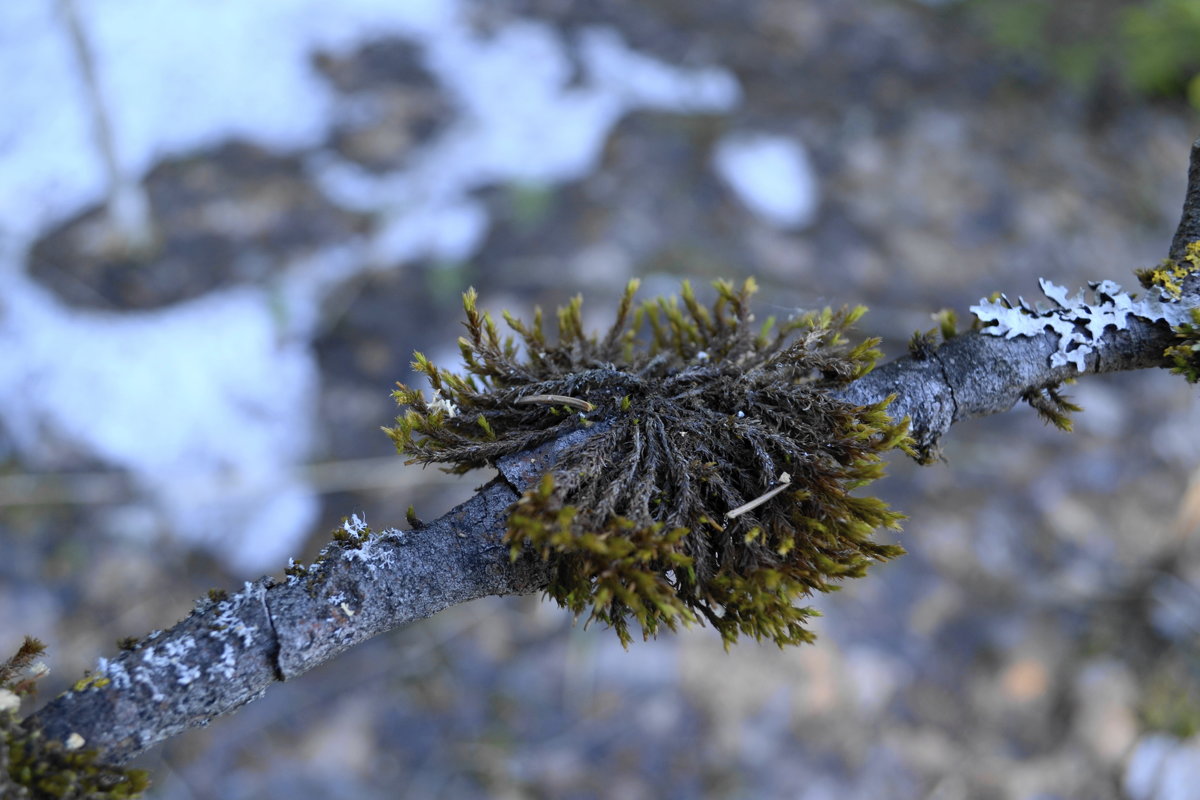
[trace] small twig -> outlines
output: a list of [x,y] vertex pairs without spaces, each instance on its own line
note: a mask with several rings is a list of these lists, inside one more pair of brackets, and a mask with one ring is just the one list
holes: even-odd
[[562,395],[546,394],[548,395],[532,395],[521,398],[515,401],[517,403],[533,403],[549,405],[566,405],[587,412],[594,410],[595,406],[591,403],[583,400]]
[[790,486],[791,480],[791,476],[786,472],[782,472],[778,479],[779,485],[760,496],[726,513],[725,515],[727,519],[733,519],[762,505],[781,492]]
[[120,163],[110,115],[101,90],[95,56],[74,0],[59,0],[59,9],[79,72],[92,122],[96,148],[108,180],[106,208],[115,238],[112,244],[131,252],[145,252],[154,246],[155,238],[149,200],[145,191],[137,180],[127,174]]

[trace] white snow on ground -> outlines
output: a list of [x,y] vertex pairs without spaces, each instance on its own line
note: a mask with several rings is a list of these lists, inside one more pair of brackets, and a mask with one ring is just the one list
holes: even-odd
[[1200,740],[1195,738],[1183,741],[1161,733],[1150,733],[1141,738],[1130,755],[1124,778],[1124,789],[1130,800],[1188,800],[1197,796],[1197,789],[1200,785]]
[[713,155],[713,168],[747,208],[775,226],[797,228],[812,224],[819,206],[817,181],[805,150],[798,142],[785,137],[763,134],[731,134],[718,143]]
[[80,451],[131,471],[155,498],[174,532],[220,551],[238,568],[257,569],[284,562],[317,513],[316,499],[287,468],[305,458],[310,442],[317,384],[315,364],[305,341],[281,339],[267,293],[249,288],[217,293],[164,311],[124,314],[68,311],[38,287],[3,282],[0,349],[20,356],[0,359],[0,418],[20,449],[34,460],[45,450]]
[[623,115],[634,108],[658,108],[684,112],[729,110],[740,100],[740,88],[731,75],[718,69],[679,71],[630,50],[613,30],[591,29],[581,35],[577,54],[583,73],[581,86],[572,85],[571,54],[557,33],[543,24],[515,23],[486,39],[461,31],[424,42],[429,64],[448,93],[458,101],[461,113],[447,131],[429,146],[413,169],[380,176],[344,162],[322,159],[315,171],[324,191],[343,206],[367,212],[385,211],[384,230],[375,242],[374,259],[384,262],[427,256],[455,261],[472,253],[487,231],[482,207],[468,196],[471,191],[490,182],[545,184],[580,178],[596,167],[606,136]]
[[[518,22],[483,36],[465,22],[461,2],[432,0],[259,0],[253,3],[212,3],[205,0],[89,0],[76,4],[95,53],[96,71],[123,169],[137,177],[163,156],[186,154],[235,136],[280,149],[311,150],[325,137],[336,103],[310,64],[314,50],[347,51],[369,38],[405,36],[422,48],[430,72],[457,105],[457,116],[406,171],[369,176],[318,151],[313,157],[315,175],[337,201],[385,215],[381,234],[372,241],[331,249],[289,266],[280,286],[221,291],[165,310],[123,313],[85,312],[67,308],[24,276],[24,249],[41,231],[103,198],[106,186],[77,69],[55,2],[0,2],[0,353],[0,421],[32,463],[47,466],[48,442],[128,469],[146,489],[171,530],[226,556],[235,570],[250,571],[282,565],[315,523],[316,498],[295,474],[313,439],[318,374],[309,345],[323,292],[365,267],[393,266],[424,255],[453,261],[471,257],[490,223],[469,192],[493,182],[557,182],[582,176],[594,167],[606,135],[628,110],[722,111],[738,103],[739,84],[723,70],[680,70],[629,49],[614,31],[588,30],[572,46],[542,23]],[[572,83],[571,46],[583,70],[580,83]]]

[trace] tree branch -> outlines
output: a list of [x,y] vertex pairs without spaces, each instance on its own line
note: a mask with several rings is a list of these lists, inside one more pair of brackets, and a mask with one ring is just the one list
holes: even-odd
[[1180,222],[1171,243],[1169,258],[1182,262],[1188,243],[1200,239],[1200,137],[1193,142],[1190,154],[1186,193]]
[[[378,633],[433,615],[444,608],[484,596],[531,593],[547,586],[550,569],[534,555],[512,561],[503,539],[509,506],[550,468],[560,452],[598,430],[593,425],[499,464],[500,475],[446,515],[413,531],[390,530],[331,544],[306,574],[291,574],[285,582],[263,577],[228,599],[201,601],[191,615],[167,632],[156,632],[111,660],[101,659],[97,672],[26,720],[25,726],[41,726],[47,736],[63,741],[76,733],[106,761],[122,764],[161,740],[230,712],[262,695],[274,681],[291,679]],[[974,332],[957,336],[922,358],[906,357],[882,366],[837,393],[842,399],[866,406],[894,394],[891,414],[908,417],[919,448],[927,455],[936,452],[938,440],[959,420],[1006,411],[1026,394],[1082,374],[1074,364],[1050,367],[1060,337],[1048,330],[1040,335],[1005,338]],[[1108,329],[1096,339],[1086,358],[1083,374],[1162,366],[1162,350],[1172,342],[1169,327],[1130,317],[1126,330]],[[1188,242],[1200,239],[1200,138],[1193,144],[1183,216],[1171,246],[1171,257],[1180,259]],[[1200,292],[1196,275],[1184,283],[1186,304],[1195,305]]]
[[954,337],[923,359],[907,357],[885,364],[837,393],[840,398],[861,405],[871,404],[891,395],[896,396],[888,410],[894,418],[910,417],[910,430],[920,453],[935,454],[940,439],[956,421],[1005,412],[1013,407],[1026,393],[1089,373],[1095,374],[1162,366],[1162,352],[1173,341],[1168,326],[1130,318],[1128,330],[1108,330],[1097,342],[1094,351],[1086,357],[1087,369],[1081,374],[1073,364],[1050,367],[1050,356],[1057,351],[1059,336],[1049,331],[1039,336],[1008,339],[976,331]]

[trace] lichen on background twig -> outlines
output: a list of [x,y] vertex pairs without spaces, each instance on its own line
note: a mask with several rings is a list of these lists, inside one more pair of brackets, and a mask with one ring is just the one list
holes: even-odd
[[816,312],[756,325],[749,304],[756,287],[751,279],[740,288],[718,280],[712,308],[701,305],[685,281],[680,297],[634,304],[637,281],[630,283],[619,304],[615,322],[603,337],[584,333],[578,297],[558,312],[558,337],[548,341],[538,312],[531,325],[504,314],[515,336],[502,337],[471,291],[464,296],[467,335],[459,340],[467,376],[437,368],[418,353],[413,364],[432,384],[433,398],[401,384],[394,398],[407,409],[388,432],[413,462],[446,464],[455,472],[483,466],[581,428],[597,429],[563,454],[541,482],[525,491],[510,513],[507,535],[515,556],[528,546],[553,565],[549,594],[565,607],[610,625],[627,644],[630,618],[640,623],[644,637],[702,619],[715,626],[728,646],[742,634],[786,645],[813,638],[803,622],[814,613],[795,602],[813,591],[830,591],[837,579],[862,576],[870,563],[897,555],[901,548],[871,539],[879,528],[896,528],[901,517],[878,499],[851,494],[882,474],[881,453],[907,445],[906,421],[894,422],[887,413],[888,398],[863,406],[840,400],[830,392],[867,374],[878,356],[873,338],[850,346],[845,333],[866,309]]

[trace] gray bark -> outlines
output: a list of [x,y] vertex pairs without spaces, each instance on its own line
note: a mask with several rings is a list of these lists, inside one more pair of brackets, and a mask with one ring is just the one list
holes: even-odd
[[[546,586],[550,571],[538,559],[527,556],[513,562],[502,540],[509,505],[550,467],[557,453],[590,432],[579,431],[500,465],[500,475],[469,500],[439,519],[413,531],[386,531],[357,548],[334,543],[306,576],[281,581],[263,577],[223,603],[204,601],[190,616],[165,633],[157,633],[101,665],[90,688],[64,693],[25,721],[61,741],[76,732],[107,761],[122,764],[159,741],[231,711],[262,695],[273,682],[291,679],[372,636],[481,596],[531,593]],[[1054,333],[1007,339],[975,332],[957,336],[923,359],[903,358],[880,367],[838,393],[846,400],[865,405],[895,394],[891,414],[909,417],[918,445],[930,453],[955,421],[1009,410],[1026,392],[1078,376],[1075,366],[1049,367],[1058,339]],[[1105,332],[1086,361],[1086,372],[1098,373],[1162,366],[1162,350],[1172,342],[1168,327],[1133,320],[1128,330]],[[1187,194],[1182,217],[1170,254],[1178,260],[1188,242],[1200,238],[1200,142],[1192,147]],[[1195,281],[1188,282],[1185,301],[1194,305],[1200,295]]]

